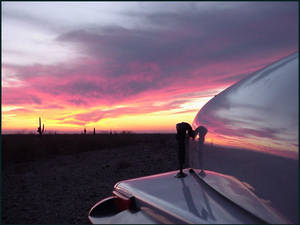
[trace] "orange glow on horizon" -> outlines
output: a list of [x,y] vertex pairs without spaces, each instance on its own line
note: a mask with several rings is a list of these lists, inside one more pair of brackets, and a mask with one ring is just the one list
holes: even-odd
[[[213,132],[214,131],[209,131],[206,136],[205,139],[205,143],[212,146],[219,146],[232,148],[236,148],[250,150],[262,152],[276,154],[282,156],[284,156],[290,158],[298,158],[298,148],[287,143],[280,145],[270,142],[270,140],[266,138],[265,142],[263,139],[258,140],[257,138],[253,137],[254,138],[248,137],[238,137],[222,135],[222,136]],[[288,149],[289,151],[286,150]]]
[[[35,133],[38,126],[38,118],[41,117],[42,121],[45,125],[45,129],[46,133],[52,133],[56,132],[67,133],[80,133],[85,127],[88,132],[92,132],[95,127],[97,132],[110,131],[130,131],[140,133],[147,133],[152,132],[157,133],[161,132],[171,133],[176,132],[175,125],[179,122],[185,121],[191,124],[199,109],[212,97],[205,97],[198,99],[193,99],[170,109],[164,106],[165,102],[154,102],[153,105],[159,110],[152,109],[143,110],[143,105],[124,104],[120,105],[91,107],[87,109],[82,107],[70,107],[62,109],[43,109],[36,105],[6,105],[2,106],[2,133]],[[99,110],[99,114],[108,112],[107,117],[105,116],[97,120],[96,115]],[[79,119],[78,115],[87,116]],[[137,112],[135,114],[135,108]]]

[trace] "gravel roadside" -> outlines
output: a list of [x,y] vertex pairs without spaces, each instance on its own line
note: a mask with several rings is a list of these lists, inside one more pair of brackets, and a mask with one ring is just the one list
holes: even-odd
[[35,161],[18,163],[6,163],[5,167],[2,172],[2,223],[7,224],[36,224],[40,223],[47,224],[85,224],[89,223],[87,216],[88,212],[93,205],[100,200],[111,195],[113,186],[117,181],[164,172],[177,169],[177,158],[175,150],[167,146],[163,147],[160,145],[148,145],[140,144],[135,146],[86,152],[54,157]]
[[[100,200],[111,195],[114,184],[122,180],[161,173],[178,169],[176,139],[165,142],[141,144],[119,148],[105,149],[55,157],[28,162],[18,163],[6,163],[2,170],[2,224],[40,224],[89,224],[87,214],[91,207]],[[210,170],[234,176],[250,187],[254,187],[253,191],[261,198],[269,200],[266,202],[296,223],[299,221],[298,186],[299,173],[298,160],[294,160],[257,152],[232,149],[222,149],[208,146],[204,152],[204,168]]]

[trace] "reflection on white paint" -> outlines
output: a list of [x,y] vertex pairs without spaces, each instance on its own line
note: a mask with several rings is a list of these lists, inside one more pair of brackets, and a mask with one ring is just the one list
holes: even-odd
[[198,110],[198,109],[203,107],[212,97],[204,97],[202,98],[193,100],[180,105],[180,107],[183,111],[188,110]]
[[295,53],[266,67],[247,78],[235,84],[219,94],[200,110],[193,123],[194,128],[202,125],[207,127],[209,131],[207,137],[214,138],[217,143],[239,147],[252,148],[256,150],[265,150],[275,154],[282,151],[297,158],[299,140],[298,137],[298,106],[299,84],[298,75],[299,71],[298,58],[298,53]]

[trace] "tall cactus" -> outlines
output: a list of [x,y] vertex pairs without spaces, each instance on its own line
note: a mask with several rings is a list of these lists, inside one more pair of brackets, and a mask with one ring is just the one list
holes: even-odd
[[37,131],[40,135],[41,137],[43,135],[44,131],[44,123],[42,127],[41,125],[41,119],[39,116],[39,126],[37,130]]
[[96,131],[94,127],[94,129],[93,134],[96,135]]

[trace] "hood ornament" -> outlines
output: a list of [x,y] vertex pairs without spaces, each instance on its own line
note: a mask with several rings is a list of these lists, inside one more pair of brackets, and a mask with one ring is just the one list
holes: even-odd
[[199,154],[200,166],[201,171],[200,171],[199,175],[204,176],[206,175],[203,168],[203,147],[205,139],[205,136],[207,132],[208,131],[206,127],[202,126],[200,126],[196,128],[194,132],[194,136],[195,138],[198,134],[198,139],[197,141]]
[[194,132],[190,124],[185,122],[181,122],[181,123],[176,124],[176,128],[177,132],[176,138],[178,143],[178,151],[179,169],[180,167],[179,171],[176,176],[178,178],[182,178],[186,176],[186,175],[183,171],[183,165],[185,161],[185,147],[186,131],[188,131],[188,135],[194,139]]
[[186,133],[187,131],[189,138],[190,136],[193,140],[197,135],[198,137],[197,142],[199,146],[199,157],[201,168],[200,176],[205,176],[205,173],[203,169],[203,152],[202,154],[205,137],[205,136],[207,132],[208,131],[206,127],[202,126],[200,126],[194,130],[192,128],[190,124],[185,122],[181,122],[176,124],[176,128],[177,132],[176,137],[178,144],[178,153],[179,167],[179,171],[176,175],[177,178],[182,178],[186,176],[187,176],[183,171],[183,165],[185,161],[185,155],[186,137]]

